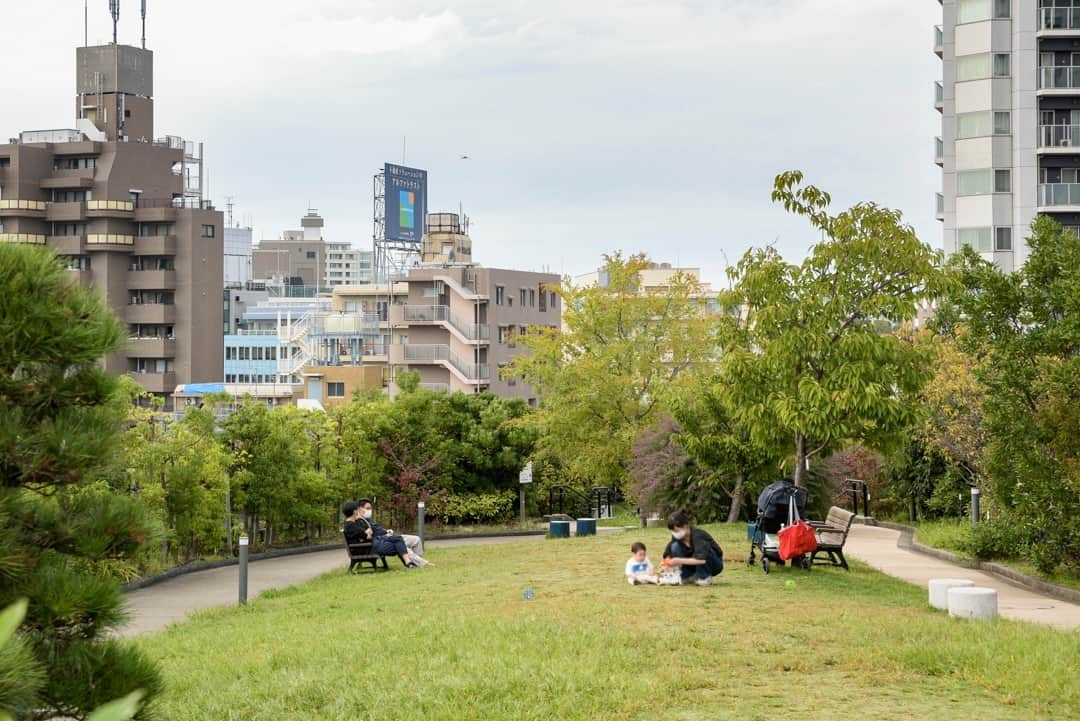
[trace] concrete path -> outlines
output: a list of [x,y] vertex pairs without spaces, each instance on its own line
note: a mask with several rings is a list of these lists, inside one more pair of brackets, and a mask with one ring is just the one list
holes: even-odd
[[[132,619],[120,634],[127,636],[161,630],[170,624],[182,621],[193,611],[238,603],[238,567],[234,565],[186,574],[149,587],[129,592],[126,596]],[[248,583],[248,599],[253,598],[265,590],[285,587],[301,583],[333,570],[346,568],[348,561],[342,548],[257,561],[249,564]],[[424,546],[443,547],[535,541],[545,539],[542,535],[430,540]],[[622,532],[622,528],[599,528],[600,533]]]
[[878,527],[855,524],[851,529],[845,547],[845,555],[856,558],[887,574],[926,588],[931,578],[953,578],[970,579],[978,586],[997,589],[999,613],[1006,618],[1045,624],[1061,629],[1080,629],[1080,606],[1038,594],[1008,583],[999,577],[976,570],[964,568],[930,556],[898,547],[899,531]]

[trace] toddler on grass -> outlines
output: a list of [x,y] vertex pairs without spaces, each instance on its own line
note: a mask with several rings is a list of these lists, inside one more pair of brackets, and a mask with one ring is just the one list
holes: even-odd
[[631,585],[650,584],[659,584],[659,577],[655,574],[651,561],[647,558],[645,545],[640,542],[634,542],[631,547],[632,555],[626,562],[625,573],[627,580]]

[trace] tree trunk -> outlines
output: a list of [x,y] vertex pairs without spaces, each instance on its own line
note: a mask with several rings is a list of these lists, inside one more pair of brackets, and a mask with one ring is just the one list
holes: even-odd
[[797,432],[795,437],[796,445],[796,452],[794,481],[795,485],[801,487],[805,485],[806,457],[806,438],[804,434]]
[[728,523],[733,523],[739,520],[744,493],[743,490],[746,479],[746,472],[739,472],[736,477],[736,484],[732,494],[732,500],[730,509],[727,520]]

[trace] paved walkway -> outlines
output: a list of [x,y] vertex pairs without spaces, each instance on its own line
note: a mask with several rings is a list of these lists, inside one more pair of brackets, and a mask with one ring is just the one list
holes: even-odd
[[896,546],[900,531],[879,527],[854,524],[851,529],[845,547],[846,555],[859,559],[887,574],[927,588],[931,578],[953,578],[970,579],[980,586],[993,588],[998,591],[999,614],[1005,618],[1046,624],[1062,629],[1080,629],[1080,606],[1045,596],[1010,584],[998,577],[978,570],[964,568],[933,557]]

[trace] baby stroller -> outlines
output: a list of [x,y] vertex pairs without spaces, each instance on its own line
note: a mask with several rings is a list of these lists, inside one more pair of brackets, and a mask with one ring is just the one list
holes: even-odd
[[[748,564],[753,566],[756,561],[755,548],[761,552],[761,564],[763,572],[769,574],[771,562],[784,565],[784,560],[779,557],[779,538],[777,534],[788,519],[790,501],[793,497],[800,516],[805,518],[806,490],[789,481],[785,480],[769,484],[759,496],[757,507],[758,513],[756,522],[748,527],[748,535],[751,545]],[[804,556],[799,559],[801,567],[807,571],[811,568],[810,560]]]

